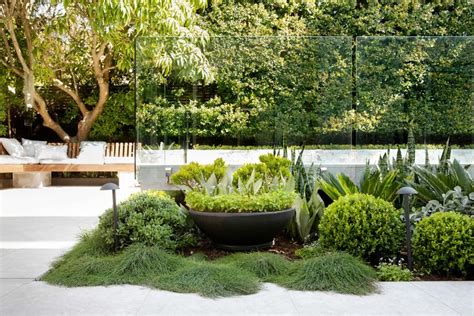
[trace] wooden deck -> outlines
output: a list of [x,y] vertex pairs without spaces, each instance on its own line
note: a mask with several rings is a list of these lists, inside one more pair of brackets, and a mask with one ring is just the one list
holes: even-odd
[[40,172],[134,172],[134,164],[117,163],[119,164],[43,164],[0,164],[0,173],[7,173]]

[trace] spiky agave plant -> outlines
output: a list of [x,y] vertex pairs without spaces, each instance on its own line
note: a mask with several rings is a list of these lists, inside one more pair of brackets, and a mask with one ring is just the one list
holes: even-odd
[[442,202],[443,200],[443,194],[445,194],[456,187],[460,187],[463,194],[467,195],[474,192],[474,182],[467,170],[468,166],[464,167],[455,159],[452,163],[447,161],[445,166],[434,171],[420,166],[414,166],[413,168],[416,179],[407,181],[408,184],[418,191],[417,197],[417,204],[423,206],[430,201],[435,200]]
[[292,159],[291,170],[295,184],[295,188],[299,196],[296,200],[295,205],[296,212],[293,221],[289,224],[288,230],[292,238],[299,240],[304,243],[308,242],[313,236],[317,235],[317,228],[319,220],[322,216],[325,208],[322,198],[318,195],[319,186],[316,181],[317,175],[321,173],[312,164],[307,169],[304,165],[302,157],[304,150],[304,146],[297,157],[294,148],[292,151]]
[[318,182],[322,190],[334,201],[343,196],[356,193],[366,193],[383,199],[390,202],[394,202],[397,197],[396,193],[401,185],[397,180],[398,170],[391,170],[384,174],[377,168],[372,168],[367,164],[362,178],[358,186],[347,176],[343,174],[338,174],[335,176],[329,173],[322,175]]

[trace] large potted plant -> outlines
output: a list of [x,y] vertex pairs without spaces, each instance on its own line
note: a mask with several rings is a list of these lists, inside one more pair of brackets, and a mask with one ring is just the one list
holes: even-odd
[[[193,181],[194,185],[190,186],[185,199],[190,215],[196,224],[214,243],[219,248],[229,250],[246,250],[259,249],[271,247],[275,236],[285,228],[294,216],[295,211],[293,207],[297,195],[294,191],[294,184],[291,177],[282,176],[287,172],[279,172],[279,176],[274,175],[277,171],[253,164],[241,167],[235,174],[240,176],[236,178],[229,172],[218,176],[213,172],[207,179],[202,175],[200,180]],[[177,175],[174,179],[176,184],[181,176]],[[284,158],[274,157],[273,162]],[[195,169],[199,167],[195,164],[191,167]],[[203,166],[208,171],[210,170],[209,166]],[[185,168],[182,172],[189,174]]]

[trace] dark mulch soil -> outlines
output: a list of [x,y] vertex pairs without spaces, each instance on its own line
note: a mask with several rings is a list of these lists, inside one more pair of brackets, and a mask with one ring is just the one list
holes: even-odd
[[423,275],[421,276],[419,275],[415,277],[415,281],[465,281],[470,279],[468,278],[463,278],[451,276],[447,276],[431,275]]
[[[206,238],[202,238],[197,245],[193,247],[189,247],[183,250],[183,256],[190,256],[196,253],[203,253],[209,260],[213,260],[224,256],[232,254],[234,252],[219,249],[215,248],[213,244],[210,240]],[[274,245],[268,249],[260,250],[262,251],[274,253],[286,256],[290,260],[296,259],[295,252],[298,249],[302,248],[302,245],[296,242],[291,240],[284,235],[280,235],[274,239]]]

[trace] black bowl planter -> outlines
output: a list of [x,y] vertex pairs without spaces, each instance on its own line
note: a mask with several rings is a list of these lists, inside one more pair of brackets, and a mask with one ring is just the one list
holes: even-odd
[[189,210],[190,215],[196,224],[214,243],[219,248],[227,250],[251,250],[267,248],[271,247],[275,236],[285,228],[295,214],[295,209],[288,209],[276,212],[232,213],[210,212],[204,212]]

